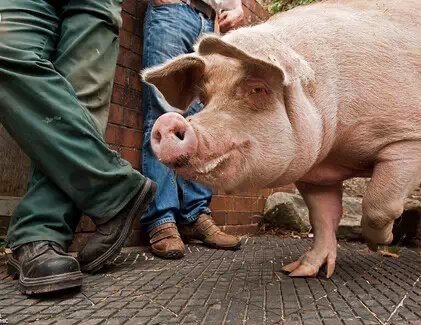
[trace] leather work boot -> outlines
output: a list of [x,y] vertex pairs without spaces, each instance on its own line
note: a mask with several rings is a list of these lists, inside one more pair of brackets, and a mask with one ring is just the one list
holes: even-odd
[[184,257],[184,244],[180,237],[177,227],[175,223],[165,223],[153,229],[149,234],[152,253],[160,257],[168,259],[178,259]]
[[190,224],[186,225],[179,225],[178,228],[182,236],[191,239],[195,239],[201,241],[212,248],[236,250],[240,248],[241,242],[239,238],[231,235],[226,234],[220,230],[219,226],[216,226],[214,221],[211,216],[206,214],[202,214],[197,220]]
[[90,273],[95,273],[114,260],[120,252],[122,247],[132,232],[132,227],[135,219],[146,211],[153,200],[157,189],[156,183],[147,178],[144,185],[137,194],[117,215],[107,222],[97,226],[95,235],[79,253],[78,258],[82,271]]
[[8,274],[15,279],[19,278],[19,286],[21,292],[28,295],[48,293],[61,290],[82,286],[82,275],[78,261],[73,257],[64,252],[61,246],[55,242],[45,241],[35,241],[21,246],[14,250],[12,255],[8,259]]

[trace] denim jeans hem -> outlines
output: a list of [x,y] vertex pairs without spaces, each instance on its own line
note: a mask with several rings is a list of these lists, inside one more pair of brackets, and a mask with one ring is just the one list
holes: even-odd
[[184,225],[189,224],[195,221],[203,214],[211,214],[211,210],[209,208],[205,208],[198,211],[193,211],[189,214],[178,220],[177,221],[178,224]]
[[166,218],[161,218],[147,227],[146,230],[146,232],[150,233],[153,229],[157,227],[166,223],[176,223],[175,219],[172,217],[164,217]]

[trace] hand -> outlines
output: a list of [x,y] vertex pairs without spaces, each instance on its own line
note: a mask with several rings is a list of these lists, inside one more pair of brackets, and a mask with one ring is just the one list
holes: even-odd
[[244,14],[243,10],[241,6],[239,6],[235,8],[235,9],[223,11],[219,16],[219,22],[220,32],[225,33],[234,28],[236,24],[240,22],[244,16]]

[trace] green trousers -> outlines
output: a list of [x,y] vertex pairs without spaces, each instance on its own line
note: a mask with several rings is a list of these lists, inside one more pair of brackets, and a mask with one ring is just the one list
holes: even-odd
[[12,249],[29,242],[41,240],[55,241],[66,249],[70,245],[82,213],[91,217],[96,224],[104,223],[117,214],[139,190],[145,182],[145,177],[131,167],[128,162],[120,158],[118,153],[109,149],[103,138],[106,125],[119,46],[118,35],[121,24],[121,0],[0,0],[0,121],[21,148],[32,159],[27,193],[14,212],[8,232],[9,245]]

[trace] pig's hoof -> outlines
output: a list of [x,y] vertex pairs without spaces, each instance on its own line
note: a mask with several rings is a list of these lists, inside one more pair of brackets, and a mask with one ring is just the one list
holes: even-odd
[[331,277],[333,273],[335,268],[336,254],[336,250],[333,252],[319,252],[312,250],[305,254],[298,260],[282,267],[282,271],[288,272],[290,277],[313,277],[317,276],[320,268],[325,264],[327,264],[327,278]]
[[370,250],[376,252],[378,248],[378,245],[386,245],[390,244],[393,240],[393,235],[392,231],[393,227],[393,222],[388,225],[382,229],[378,229],[368,226],[367,222],[362,221],[362,232],[363,236],[366,240],[367,245]]
[[394,234],[390,233],[388,238],[387,240],[376,243],[377,242],[373,242],[369,239],[366,239],[367,246],[369,249],[370,250],[374,252],[377,252],[378,248],[378,245],[384,244],[385,245],[389,245],[393,240],[393,235]]
[[368,240],[367,241],[367,246],[369,249],[370,250],[374,252],[376,252],[378,249],[378,244],[372,242]]

